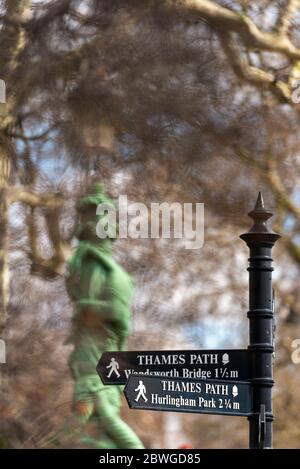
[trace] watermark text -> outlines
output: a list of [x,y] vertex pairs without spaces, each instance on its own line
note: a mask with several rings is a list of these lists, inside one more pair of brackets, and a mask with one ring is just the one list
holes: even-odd
[[165,239],[182,239],[186,249],[199,249],[203,247],[204,241],[204,203],[198,203],[194,204],[190,203],[151,203],[149,208],[144,203],[136,202],[129,202],[126,195],[119,195],[117,207],[104,203],[97,205],[97,214],[100,218],[97,224],[96,231],[97,235],[100,239],[111,238],[154,239],[158,238]]

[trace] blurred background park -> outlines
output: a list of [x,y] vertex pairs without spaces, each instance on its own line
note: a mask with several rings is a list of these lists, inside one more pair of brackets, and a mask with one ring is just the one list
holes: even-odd
[[[276,340],[274,406],[274,447],[299,448],[300,434],[300,296],[299,281],[300,259],[300,6],[298,0],[217,0],[60,0],[56,1],[2,0],[0,4],[0,79],[6,83],[6,99],[0,103],[0,295],[1,336],[7,347],[6,364],[0,364],[0,446],[20,448],[79,447],[75,434],[61,435],[60,430],[72,414],[73,381],[67,364],[73,346],[64,344],[69,334],[73,307],[65,286],[66,263],[74,247],[75,203],[93,179],[102,182],[113,198],[125,193],[129,200],[137,202],[201,202],[205,204],[205,244],[200,250],[188,250],[175,239],[119,239],[114,244],[114,257],[133,277],[135,286],[128,348],[133,350],[201,348],[244,348],[248,340],[247,306],[248,302],[247,247],[238,237],[252,225],[246,213],[254,206],[258,191],[262,191],[266,207],[275,212],[272,228],[283,236],[272,252],[275,259],[274,285],[276,292]],[[245,448],[248,443],[248,426],[246,418],[131,411],[123,399],[122,414],[148,448],[175,448],[185,443],[197,448]]]

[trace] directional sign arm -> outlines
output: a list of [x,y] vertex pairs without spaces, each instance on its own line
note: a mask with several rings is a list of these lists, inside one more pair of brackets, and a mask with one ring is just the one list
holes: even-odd
[[167,411],[201,413],[224,415],[249,416],[252,411],[252,390],[250,384],[245,381],[200,380],[189,380],[181,379],[173,380],[162,377],[144,376],[140,376],[132,374],[128,380],[124,390],[124,393],[130,408],[159,411]]
[[[208,350],[139,351],[119,352],[105,352],[101,357],[97,366],[97,370],[104,384],[110,385],[114,384],[118,385],[125,384],[128,378],[131,373],[139,373],[147,376],[156,375],[162,375],[169,378],[211,379],[234,380],[248,380],[251,374],[252,351],[244,349]],[[118,370],[118,374],[113,371],[108,374],[108,367],[111,363],[112,359],[116,360],[119,366]]]

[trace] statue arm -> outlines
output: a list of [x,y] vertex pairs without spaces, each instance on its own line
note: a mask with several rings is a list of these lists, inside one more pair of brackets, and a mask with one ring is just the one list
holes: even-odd
[[78,299],[77,304],[77,309],[78,313],[87,309],[99,315],[103,320],[120,320],[119,313],[120,312],[115,309],[111,298],[105,299],[103,298],[107,298],[107,292],[105,291],[107,287],[109,272],[103,264],[99,262],[99,259],[95,259],[89,256],[85,260],[86,266],[85,272],[86,280],[86,290],[84,296]]

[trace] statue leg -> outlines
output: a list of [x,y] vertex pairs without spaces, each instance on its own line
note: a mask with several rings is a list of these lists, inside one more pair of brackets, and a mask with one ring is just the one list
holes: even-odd
[[140,440],[134,432],[121,418],[119,414],[119,403],[120,397],[119,390],[110,388],[110,389],[98,393],[98,398],[96,404],[97,412],[101,420],[101,423],[105,429],[105,433],[113,440],[117,448],[124,449],[143,449],[144,447]]
[[[86,400],[82,402],[77,403],[75,416],[77,421],[79,424],[77,431],[79,434],[81,443],[85,445],[91,446],[98,449],[117,449],[118,447],[114,440],[109,436],[105,430],[105,427],[101,421],[101,419],[98,414],[94,412],[95,407],[94,403],[97,397],[96,393],[91,400]],[[97,434],[98,432],[99,436],[95,437],[88,431],[87,427],[92,424],[93,425],[98,427]]]
[[118,448],[116,444],[108,435],[104,434],[102,437],[102,434],[100,440],[87,435],[82,436],[81,441],[81,442],[94,448],[101,449],[118,449]]

